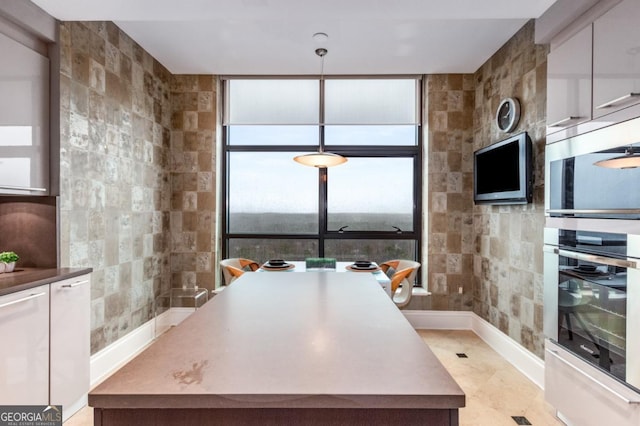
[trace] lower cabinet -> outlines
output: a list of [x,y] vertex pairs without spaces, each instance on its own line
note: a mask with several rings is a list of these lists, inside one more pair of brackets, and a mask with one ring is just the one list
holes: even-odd
[[51,283],[0,297],[0,405],[63,405],[63,421],[86,405],[90,382],[90,274]]
[[50,316],[50,404],[63,406],[63,420],[65,420],[81,408],[86,405],[90,381],[89,361],[90,357],[90,279],[89,275],[52,283],[50,290],[51,305]]
[[557,416],[566,424],[572,426],[596,426],[605,425],[628,426],[636,426],[640,424],[640,394],[567,351],[555,343],[547,339],[545,343],[545,398],[557,411]]
[[0,399],[2,405],[48,405],[49,398],[49,284],[0,297],[0,382]]

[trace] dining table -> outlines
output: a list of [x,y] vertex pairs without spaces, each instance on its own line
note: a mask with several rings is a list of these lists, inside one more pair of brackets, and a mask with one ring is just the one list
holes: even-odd
[[465,404],[465,394],[371,274],[330,271],[301,273],[246,273],[177,326],[162,335],[144,351],[91,391],[88,404],[93,407],[95,425],[257,425],[426,425],[458,425],[458,409]]
[[335,263],[335,268],[317,267],[307,267],[307,261],[285,261],[285,265],[288,265],[288,267],[272,269],[267,269],[268,262],[266,262],[257,270],[260,272],[329,272],[333,271],[338,272],[348,272],[369,274],[373,276],[390,298],[392,297],[391,290],[391,280],[380,268],[376,262],[371,262],[371,268],[356,268],[354,262],[346,261],[339,261]]

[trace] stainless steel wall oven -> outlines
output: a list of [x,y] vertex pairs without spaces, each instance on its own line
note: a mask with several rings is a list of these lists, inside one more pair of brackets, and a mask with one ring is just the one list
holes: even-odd
[[603,424],[640,425],[640,187],[640,117],[547,145],[545,155],[544,307],[545,361],[545,398],[556,408],[558,416],[569,425],[596,425]]
[[585,218],[640,219],[640,191],[637,187],[640,183],[640,160],[640,119],[635,119],[548,145],[546,150],[545,201],[546,213],[552,217],[580,217]]
[[558,417],[568,425],[590,425],[613,424],[624,426],[640,424],[640,234],[609,233],[598,228],[598,220],[573,219],[567,222],[579,225],[580,229],[545,228],[544,265],[545,395],[546,400],[556,408]]
[[565,349],[636,390],[640,389],[640,330],[639,317],[633,312],[640,310],[640,258],[640,236],[613,233],[558,229],[547,229],[546,236],[545,256],[549,255],[548,270],[549,281],[545,290],[545,308],[549,308],[546,313],[545,334]]

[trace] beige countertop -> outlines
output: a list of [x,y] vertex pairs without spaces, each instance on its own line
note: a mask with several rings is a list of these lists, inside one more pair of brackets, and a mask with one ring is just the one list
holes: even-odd
[[89,405],[99,408],[419,408],[456,409],[465,405],[464,393],[392,302],[371,274],[328,272],[302,273],[247,273],[180,324],[163,335],[147,349],[92,391],[89,396]]

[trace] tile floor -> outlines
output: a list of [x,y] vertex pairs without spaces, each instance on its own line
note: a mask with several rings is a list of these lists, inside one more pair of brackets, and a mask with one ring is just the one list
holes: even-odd
[[[516,426],[520,424],[529,424],[539,426],[564,425],[554,417],[554,411],[550,405],[545,402],[543,392],[471,331],[429,330],[417,331],[466,393],[466,406],[460,410],[460,426]],[[91,407],[86,407],[64,423],[65,426],[88,426],[93,424],[93,413]],[[511,416],[524,417],[529,423],[517,422]],[[456,353],[464,353],[468,358],[459,358]]]
[[[529,424],[538,426],[564,425],[555,416],[555,412],[551,406],[545,402],[543,391],[516,369],[471,331],[431,330],[418,330],[418,332],[466,394],[466,406],[459,411],[460,426],[515,426],[519,424]],[[525,417],[529,423],[517,422],[512,417]],[[467,358],[458,358],[457,353],[465,353]]]
[[66,421],[64,422],[64,426],[89,426],[93,425],[93,408],[87,406],[82,409],[76,413]]

